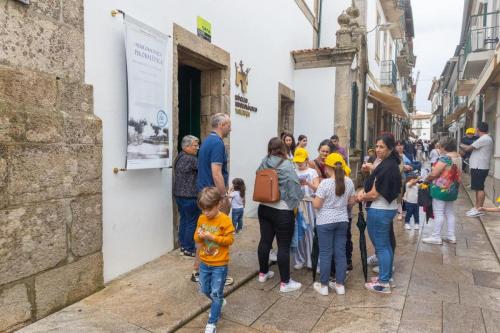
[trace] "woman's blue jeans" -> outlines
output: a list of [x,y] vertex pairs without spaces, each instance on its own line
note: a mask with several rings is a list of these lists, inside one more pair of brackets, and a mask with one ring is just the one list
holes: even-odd
[[379,281],[383,283],[388,283],[392,277],[392,271],[394,256],[394,254],[390,238],[393,220],[398,210],[391,210],[372,208],[367,208],[367,227],[369,236],[374,246],[379,263]]
[[190,198],[176,197],[176,201],[178,208],[180,216],[180,221],[178,237],[179,241],[181,247],[190,252],[195,252],[194,233],[196,229],[198,219],[201,212],[198,207],[196,198]]
[[217,324],[221,314],[224,292],[224,286],[228,271],[228,266],[209,266],[202,262],[199,267],[199,277],[200,289],[202,293],[212,300],[208,322],[210,324]]
[[319,247],[320,273],[320,281],[322,285],[328,285],[331,270],[332,256],[335,258],[335,276],[337,283],[344,285],[347,267],[346,250],[347,231],[349,224],[347,221],[345,222],[330,223],[316,226],[317,230]]

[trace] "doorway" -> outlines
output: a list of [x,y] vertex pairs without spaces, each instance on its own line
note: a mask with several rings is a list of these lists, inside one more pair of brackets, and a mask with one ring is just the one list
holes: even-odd
[[295,94],[293,90],[281,83],[279,83],[278,88],[278,137],[285,131],[292,133],[294,132],[294,106]]
[[178,72],[178,125],[177,150],[179,153],[182,149],[181,144],[183,136],[189,135],[193,135],[200,138],[201,126],[201,71],[193,67],[186,65],[179,65]]

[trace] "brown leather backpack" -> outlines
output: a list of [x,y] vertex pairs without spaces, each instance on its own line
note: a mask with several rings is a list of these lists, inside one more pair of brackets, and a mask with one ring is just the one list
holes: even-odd
[[274,203],[280,201],[280,195],[277,168],[283,163],[284,159],[282,159],[274,168],[270,168],[257,171],[255,180],[253,196],[253,200],[257,202],[266,203]]

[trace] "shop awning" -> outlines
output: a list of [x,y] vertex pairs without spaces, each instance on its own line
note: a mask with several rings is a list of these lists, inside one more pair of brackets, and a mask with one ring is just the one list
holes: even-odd
[[376,101],[382,105],[388,111],[397,116],[404,118],[410,118],[408,114],[405,110],[400,99],[393,95],[374,90],[370,88],[368,93],[368,97]]

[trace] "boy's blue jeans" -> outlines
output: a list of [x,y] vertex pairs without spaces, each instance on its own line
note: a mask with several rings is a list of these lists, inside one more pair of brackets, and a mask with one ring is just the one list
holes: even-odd
[[415,224],[419,224],[419,208],[418,204],[406,202],[405,204],[406,210],[405,224],[406,223],[410,223],[411,216],[415,217],[414,218],[414,222]]
[[393,220],[398,210],[391,210],[372,208],[367,208],[367,227],[369,236],[375,248],[377,257],[379,261],[379,281],[383,283],[388,283],[392,277],[392,270],[394,254],[390,238]]
[[232,222],[234,227],[237,232],[242,230],[243,226],[243,218],[244,208],[233,208],[232,211]]
[[208,322],[210,324],[217,324],[221,314],[224,292],[224,286],[228,270],[228,266],[209,266],[202,262],[199,267],[199,277],[200,289],[202,293],[212,300]]

